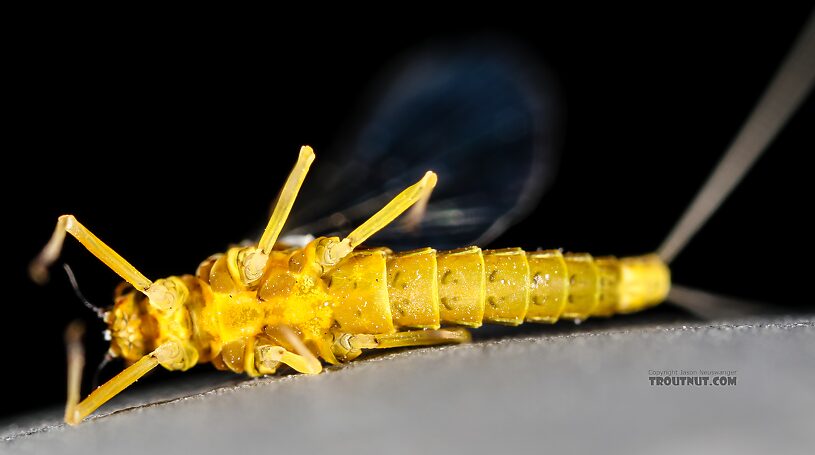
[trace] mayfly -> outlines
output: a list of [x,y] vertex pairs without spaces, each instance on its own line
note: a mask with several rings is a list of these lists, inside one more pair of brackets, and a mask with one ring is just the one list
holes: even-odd
[[[484,250],[474,245],[439,251],[427,245],[397,253],[388,248],[368,248],[362,245],[376,234],[380,240],[396,235],[409,243],[425,238],[412,234],[455,225],[469,239],[489,240],[519,216],[540,187],[541,114],[548,113],[539,93],[513,76],[516,68],[501,57],[490,61],[482,51],[476,56],[465,53],[458,59],[445,55],[416,66],[434,68],[444,75],[425,82],[414,73],[403,87],[419,87],[424,96],[383,97],[403,116],[382,108],[374,113],[383,122],[411,125],[428,112],[421,103],[429,101],[435,110],[454,114],[425,136],[393,134],[393,125],[378,124],[361,134],[356,156],[377,166],[351,169],[358,187],[383,177],[382,167],[406,169],[428,164],[424,177],[395,196],[371,197],[363,190],[352,208],[306,226],[306,231],[317,232],[355,223],[349,235],[308,237],[300,245],[280,236],[315,156],[310,146],[302,147],[296,163],[280,193],[264,232],[257,243],[233,247],[202,262],[194,274],[150,280],[69,214],[60,217],[51,239],[31,266],[32,277],[42,280],[61,250],[67,232],[128,283],[117,288],[114,306],[102,315],[109,328],[110,354],[125,360],[130,366],[80,401],[81,354],[69,354],[69,396],[64,420],[74,426],[158,365],[170,370],[186,370],[197,364],[210,362],[217,368],[254,376],[272,374],[284,365],[302,374],[320,374],[324,362],[335,366],[355,359],[366,350],[468,342],[468,330],[486,323],[514,325],[530,322],[552,323],[564,318],[577,320],[642,310],[664,301],[670,289],[670,274],[666,263],[656,255],[622,258],[595,258],[588,254],[564,254],[559,250],[525,251],[519,248]],[[515,199],[507,203],[505,190],[495,190],[483,182],[461,182],[466,191],[443,193],[438,205],[428,202],[439,177],[443,183],[446,170],[464,163],[481,167],[502,177],[522,168],[527,171]],[[408,150],[443,150],[431,159],[419,159],[408,153],[391,153],[409,159],[395,164],[372,152],[387,154],[402,146]],[[508,150],[527,152],[532,157],[507,168]],[[464,100],[480,106],[482,111],[446,109]],[[361,222],[356,221],[375,201],[390,200]],[[304,212],[321,213],[320,200],[306,199]],[[333,169],[328,174],[347,183],[348,175]],[[483,111],[503,114],[484,123]],[[454,183],[464,173],[451,172]],[[494,209],[502,206],[510,208],[499,214]],[[393,187],[393,178],[383,186]]]
[[466,342],[470,339],[466,329],[451,326],[478,327],[484,322],[518,325],[525,322],[553,322],[562,317],[576,319],[636,311],[661,302],[669,290],[669,270],[657,256],[594,259],[588,254],[562,254],[557,250],[526,252],[518,248],[487,250],[473,247],[441,252],[428,247],[396,254],[385,248],[359,249],[360,245],[412,206],[426,202],[438,177],[429,170],[419,182],[406,189],[346,237],[319,237],[300,248],[278,247],[278,237],[315,155],[310,147],[303,146],[295,166],[283,188],[269,223],[257,245],[234,247],[201,263],[194,275],[173,276],[151,281],[70,215],[60,216],[53,236],[33,266],[35,276],[56,259],[68,232],[130,285],[119,289],[112,309],[104,313],[111,340],[110,352],[132,364],[79,403],[76,391],[66,410],[66,422],[74,425],[159,364],[170,370],[186,370],[199,363],[211,362],[218,368],[254,376],[273,374],[282,364],[307,375],[321,373],[321,361],[334,365],[355,359],[363,350]]

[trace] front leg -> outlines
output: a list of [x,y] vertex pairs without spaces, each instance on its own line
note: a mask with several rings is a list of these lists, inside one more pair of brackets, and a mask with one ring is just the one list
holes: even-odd
[[98,408],[160,364],[172,369],[184,364],[185,351],[182,345],[174,341],[169,341],[161,345],[152,352],[146,355],[92,392],[88,397],[80,401],[81,372],[84,365],[84,351],[81,344],[83,329],[80,324],[75,323],[70,325],[66,333],[66,338],[68,354],[68,396],[65,413],[65,422],[71,425],[76,425]]

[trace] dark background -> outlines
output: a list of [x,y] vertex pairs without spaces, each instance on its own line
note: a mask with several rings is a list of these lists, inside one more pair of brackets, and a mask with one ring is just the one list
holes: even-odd
[[[268,208],[303,143],[327,153],[361,107],[368,86],[388,63],[411,49],[449,40],[490,35],[513,39],[542,60],[559,81],[565,109],[561,166],[556,181],[533,214],[495,241],[492,246],[554,247],[603,254],[629,255],[653,251],[659,246],[734,136],[766,86],[808,15],[808,9],[718,11],[559,11],[534,15],[516,11],[506,21],[440,21],[384,19],[361,24],[335,23],[330,26],[304,21],[297,32],[283,32],[273,24],[246,26],[235,32],[204,26],[188,32],[167,33],[148,28],[71,29],[30,34],[19,39],[7,92],[12,98],[4,165],[5,233],[3,340],[7,356],[2,376],[9,399],[0,411],[5,416],[64,400],[64,326],[79,317],[88,323],[88,375],[104,352],[100,322],[76,300],[58,266],[46,288],[30,283],[25,267],[47,240],[60,213],[72,213],[150,278],[192,272],[204,257],[246,237],[264,223]],[[795,264],[809,258],[811,226],[801,219],[810,213],[808,158],[815,149],[812,95],[738,189],[672,265],[675,282],[800,310],[811,308],[807,268]],[[100,306],[109,304],[117,278],[69,238],[62,258],[73,266],[85,295]],[[266,187],[246,189],[241,180],[252,174],[268,175]],[[110,376],[121,367],[116,364],[102,376]]]

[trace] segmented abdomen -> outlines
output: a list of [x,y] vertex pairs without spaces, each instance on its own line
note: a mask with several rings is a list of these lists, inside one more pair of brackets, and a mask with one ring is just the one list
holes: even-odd
[[333,296],[335,318],[343,330],[353,333],[388,333],[401,327],[430,328],[453,324],[477,327],[484,322],[518,325],[524,322],[556,322],[559,318],[580,319],[637,311],[659,303],[666,297],[670,286],[669,270],[656,255],[617,259],[612,257],[594,258],[588,254],[562,254],[557,250],[526,252],[519,248],[491,250],[470,247],[458,250],[438,252],[430,248],[394,254],[385,249],[359,251],[347,258],[331,274],[329,292]]

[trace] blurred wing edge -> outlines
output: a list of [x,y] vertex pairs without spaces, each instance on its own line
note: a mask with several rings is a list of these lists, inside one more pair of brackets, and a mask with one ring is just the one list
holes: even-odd
[[[406,232],[399,219],[368,242],[398,248],[414,248],[428,245],[458,247],[468,244],[487,245],[532,211],[553,179],[558,160],[560,121],[557,82],[531,55],[513,43],[491,39],[484,41],[454,43],[414,52],[393,67],[377,84],[364,115],[342,146],[333,148],[334,154],[318,154],[317,170],[307,180],[300,208],[294,210],[287,235],[342,235],[372,214],[427,170],[437,170],[440,183],[427,205],[424,219],[417,232]],[[524,130],[511,122],[500,123],[500,114],[514,115],[528,125]],[[503,147],[497,146],[501,137],[517,135]],[[487,183],[484,187],[472,182],[474,178]],[[461,221],[460,227],[450,222],[457,219]],[[455,217],[455,213],[473,215]]]

